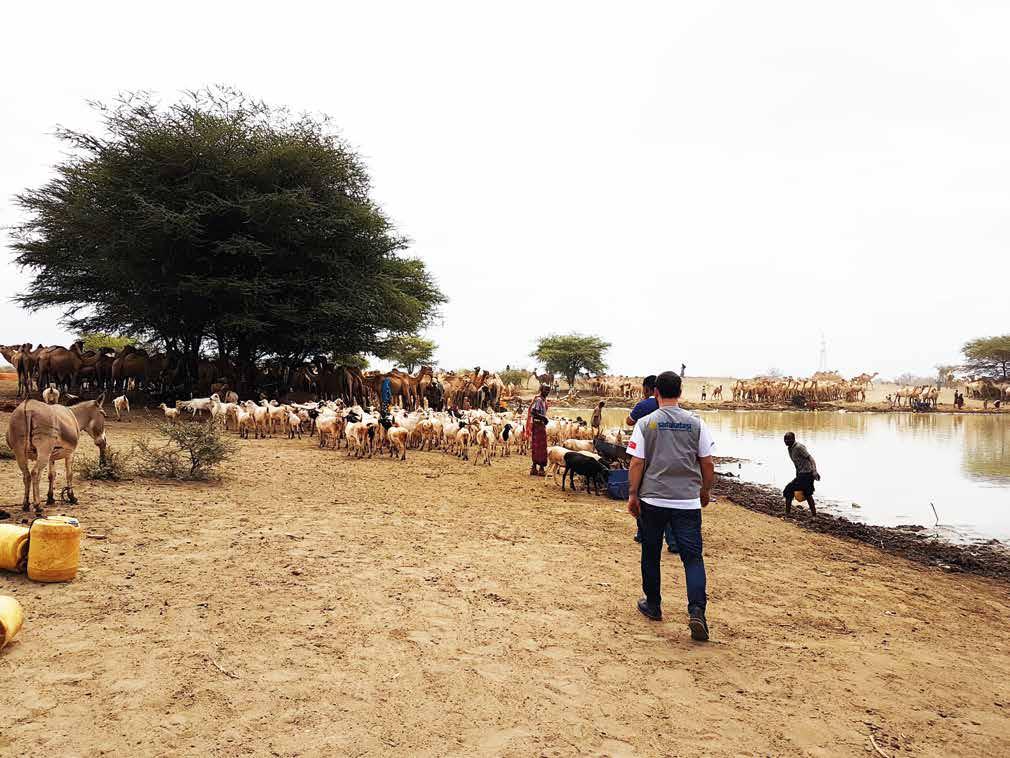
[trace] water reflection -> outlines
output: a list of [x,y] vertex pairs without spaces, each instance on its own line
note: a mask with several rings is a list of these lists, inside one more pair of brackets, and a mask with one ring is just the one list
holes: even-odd
[[[750,459],[748,463],[731,469],[747,480],[782,487],[794,474],[781,439],[784,433],[791,430],[810,448],[824,477],[818,488],[824,503],[846,517],[888,525],[905,524],[935,525],[930,503],[935,503],[942,524],[973,534],[1010,539],[1010,423],[1010,417],[984,415],[747,411],[714,411],[701,414],[713,431],[719,455]],[[605,409],[605,425],[622,426],[627,410]],[[588,419],[592,411],[583,409],[551,409],[555,414]]]
[[1010,480],[1010,424],[1005,419],[994,416],[972,417],[972,423],[965,425],[963,433],[964,440],[962,462],[962,468],[966,475],[976,479],[994,484],[1007,484]]

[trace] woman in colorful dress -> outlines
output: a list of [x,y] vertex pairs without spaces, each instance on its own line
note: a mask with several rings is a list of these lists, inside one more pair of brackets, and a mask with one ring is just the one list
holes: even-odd
[[540,394],[532,401],[528,414],[526,428],[529,435],[532,463],[530,471],[530,476],[546,476],[545,469],[548,461],[546,428],[549,405],[547,398],[550,391],[550,386],[545,384],[540,387]]

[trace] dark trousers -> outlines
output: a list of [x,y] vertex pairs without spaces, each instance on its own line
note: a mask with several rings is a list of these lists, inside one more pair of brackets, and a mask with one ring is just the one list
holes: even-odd
[[655,507],[642,501],[640,522],[641,528],[641,566],[643,591],[649,603],[656,606],[661,605],[661,561],[664,532],[670,525],[684,567],[687,588],[688,606],[699,606],[703,611],[706,606],[706,578],[703,557],[700,509],[679,509]]
[[[665,530],[665,539],[668,546],[672,548],[676,548],[676,542],[673,531],[672,525],[668,524]],[[636,519],[637,529],[635,539],[640,542],[642,538],[641,519]]]
[[806,473],[802,474],[797,474],[795,478],[786,485],[783,490],[783,497],[790,502],[793,500],[794,493],[798,490],[803,492],[806,498],[810,498],[815,491],[814,478],[812,473]]

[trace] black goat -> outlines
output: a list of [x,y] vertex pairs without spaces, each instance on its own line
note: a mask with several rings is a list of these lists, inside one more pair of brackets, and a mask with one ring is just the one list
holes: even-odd
[[562,479],[562,490],[565,490],[565,478],[570,476],[571,490],[575,491],[574,478],[576,474],[585,477],[586,489],[588,494],[590,481],[592,480],[595,495],[599,493],[599,485],[606,487],[609,476],[609,469],[604,463],[592,456],[579,452],[569,452],[564,455],[565,467]]

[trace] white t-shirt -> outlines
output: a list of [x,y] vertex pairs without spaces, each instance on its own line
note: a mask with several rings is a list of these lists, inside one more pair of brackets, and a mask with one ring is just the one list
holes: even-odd
[[[682,509],[701,509],[700,497],[686,500],[676,500],[653,498],[642,501],[656,507]],[[698,458],[704,458],[713,455],[715,443],[705,422],[699,419],[700,429]],[[641,422],[639,421],[635,426],[627,448],[628,454],[640,459],[645,459],[644,444],[644,436],[641,431]]]

